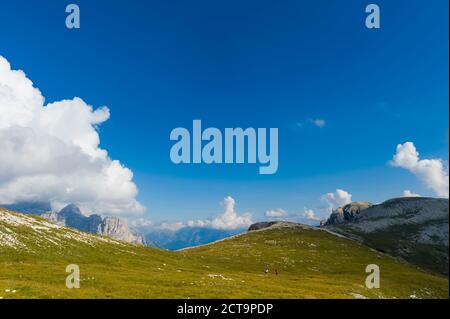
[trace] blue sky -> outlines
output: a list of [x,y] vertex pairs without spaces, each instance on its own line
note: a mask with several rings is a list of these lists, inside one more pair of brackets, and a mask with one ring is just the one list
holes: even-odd
[[[401,195],[406,188],[425,196],[434,194],[407,170],[389,166],[397,144],[412,141],[423,158],[448,158],[448,1],[375,1],[381,7],[381,29],[369,30],[364,26],[366,1],[283,1],[92,1],[76,0],[81,10],[81,29],[69,30],[64,27],[66,1],[3,1],[0,13],[0,54],[7,58],[15,69],[23,69],[49,102],[79,96],[96,107],[108,105],[112,117],[100,126],[101,146],[134,172],[134,180],[139,189],[138,199],[148,208],[147,217],[153,220],[182,220],[211,217],[221,212],[220,201],[229,194],[236,200],[238,212],[252,212],[257,220],[266,210],[278,208],[291,212],[301,212],[305,207],[313,209],[320,215],[326,215],[326,205],[319,197],[340,188],[352,193],[353,199],[377,202]],[[170,160],[170,131],[176,127],[191,127],[193,119],[201,119],[205,127],[279,127],[279,168],[276,175],[260,176],[255,165],[174,165]],[[311,122],[317,119],[325,120],[325,125],[320,128]]]

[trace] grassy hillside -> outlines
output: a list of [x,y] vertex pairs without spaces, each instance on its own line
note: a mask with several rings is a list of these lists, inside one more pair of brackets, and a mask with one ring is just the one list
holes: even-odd
[[386,253],[392,256],[399,257],[428,271],[448,276],[449,264],[449,204],[448,199],[413,197],[415,198],[398,198],[389,200],[381,204],[372,206],[362,211],[356,220],[326,227],[332,231],[357,240],[372,248]]
[[[371,298],[406,298],[410,297],[427,298],[448,298],[448,282],[446,278],[425,273],[405,264],[398,262],[347,239],[338,237],[324,231],[301,227],[277,228],[253,232],[209,245],[178,252],[171,252],[126,244],[98,236],[82,233],[52,224],[40,218],[0,210],[0,297],[7,298],[351,298],[364,296]],[[379,264],[381,271],[381,289],[365,289],[365,266],[372,263]],[[67,289],[65,285],[65,269],[68,264],[79,264],[81,272],[81,289]],[[270,272],[265,273],[266,266]]]

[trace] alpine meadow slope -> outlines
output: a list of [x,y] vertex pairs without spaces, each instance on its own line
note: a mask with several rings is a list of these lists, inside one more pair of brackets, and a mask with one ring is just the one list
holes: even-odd
[[[352,241],[319,229],[300,225],[294,226],[262,229],[200,247],[174,252],[129,244],[97,235],[81,232],[58,225],[41,218],[0,209],[0,298],[7,298],[448,298],[448,279],[442,276],[430,274]],[[366,268],[370,263],[379,265],[381,272],[381,289],[365,288]],[[66,266],[70,264],[77,264],[80,268],[80,289],[66,289]]]

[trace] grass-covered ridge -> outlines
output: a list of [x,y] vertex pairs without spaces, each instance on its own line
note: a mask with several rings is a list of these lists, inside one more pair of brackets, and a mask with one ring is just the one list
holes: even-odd
[[[171,252],[151,248],[134,246],[106,238],[79,232],[52,224],[39,218],[0,210],[0,297],[7,298],[349,298],[365,296],[371,298],[448,298],[448,282],[446,278],[422,272],[413,267],[371,250],[357,243],[321,230],[300,227],[276,228],[253,232],[209,245],[177,252]],[[369,264],[378,264],[381,270],[381,288],[369,290],[365,286],[365,267]],[[81,289],[67,289],[65,285],[67,264],[79,264],[81,272]],[[270,273],[264,273],[267,267]]]

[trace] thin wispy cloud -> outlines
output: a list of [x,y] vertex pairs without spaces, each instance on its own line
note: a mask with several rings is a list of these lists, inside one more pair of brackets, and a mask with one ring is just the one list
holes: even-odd
[[421,197],[421,195],[413,192],[409,190],[405,190],[404,192],[403,190],[403,197]]
[[321,128],[325,127],[326,123],[327,122],[323,119],[313,119],[312,122],[315,126]]
[[294,128],[298,129],[307,127],[308,126],[312,127],[323,128],[326,126],[327,122],[325,119],[319,118],[309,118],[309,119],[302,121],[300,121],[291,126]]

